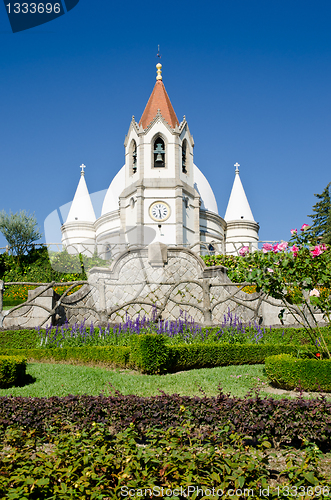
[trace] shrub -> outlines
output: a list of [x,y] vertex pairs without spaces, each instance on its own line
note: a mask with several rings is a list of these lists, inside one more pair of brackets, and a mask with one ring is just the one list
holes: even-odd
[[169,359],[168,366],[171,371],[185,370],[211,367],[250,364],[263,364],[268,356],[278,353],[298,354],[298,347],[293,345],[284,345],[264,344],[260,345],[248,344],[225,344],[215,343],[213,344],[197,344],[187,345],[169,346]]
[[280,354],[266,358],[265,363],[265,370],[271,382],[278,387],[285,389],[295,389],[299,387],[304,390],[311,391],[331,392],[331,360],[305,359],[301,359],[295,358],[289,354]]
[[0,349],[23,349],[36,348],[38,343],[39,339],[38,335],[35,329],[24,329],[20,330],[8,330],[0,331]]
[[248,344],[227,344],[223,343],[172,345],[166,344],[165,336],[152,334],[131,336],[131,347],[121,346],[98,346],[51,348],[10,349],[2,348],[0,353],[8,355],[22,354],[31,360],[76,361],[86,363],[100,362],[123,368],[128,367],[136,368],[142,372],[152,374],[211,367],[250,364],[263,364],[266,358],[272,355],[284,353],[296,355],[309,352],[308,348],[302,347],[299,352],[297,345],[284,345],[264,344],[260,345]]
[[25,356],[30,360],[43,361],[76,361],[86,363],[103,363],[124,368],[129,366],[130,348],[121,346],[114,347],[110,346],[101,347],[99,346],[91,346],[89,347],[72,347],[64,348],[42,349],[37,348],[33,349],[1,349],[1,353],[8,355],[14,355],[21,354]]
[[0,355],[0,387],[5,388],[9,387],[19,382],[24,377],[26,369],[26,358],[19,356],[6,356]]
[[206,435],[210,432],[229,425],[230,431],[242,434],[255,441],[264,436],[276,447],[287,445],[301,446],[304,440],[315,443],[325,451],[331,451],[331,403],[322,398],[307,400],[300,398],[296,400],[265,398],[249,395],[244,398],[231,397],[221,393],[216,397],[192,397],[164,394],[151,397],[141,397],[133,395],[123,395],[117,392],[115,394],[94,396],[87,395],[45,398],[18,397],[8,396],[0,398],[0,416],[1,432],[13,426],[36,431],[39,435],[46,436],[51,428],[57,431],[66,431],[68,425],[73,425],[76,431],[91,429],[92,422],[101,423],[112,427],[114,434],[122,431],[133,423],[143,440],[148,429],[155,428],[163,430],[173,427],[183,427],[188,420],[192,426]]
[[131,345],[130,362],[142,372],[151,374],[162,373],[166,371],[168,363],[168,347],[166,344],[166,338],[164,335],[150,334],[145,334],[143,335],[136,335],[131,338]]
[[[211,367],[250,364],[263,364],[267,356],[281,353],[298,354],[298,347],[293,345],[284,345],[224,344],[217,343],[211,344],[167,345],[164,336],[150,334],[132,336],[131,347],[121,346],[102,346],[70,347],[46,349],[1,349],[1,354],[12,355],[22,354],[30,360],[75,361],[86,363],[100,362],[123,368],[128,367],[136,368],[142,372],[152,374]],[[308,352],[308,350],[301,349],[301,352]]]
[[[330,489],[325,476],[319,469],[321,454],[314,445],[307,444],[302,452],[291,451],[291,457],[284,449],[277,452],[281,466],[277,465],[277,481],[269,488],[271,478],[275,471],[274,457],[269,451],[270,443],[264,440],[258,448],[246,446],[244,436],[230,434],[228,425],[221,428],[219,432],[204,436],[194,434],[194,429],[187,423],[181,428],[171,428],[164,432],[153,429],[146,433],[146,441],[142,447],[134,425],[115,435],[107,427],[93,422],[89,429],[78,432],[70,428],[58,435],[50,430],[46,440],[42,440],[33,432],[20,429],[11,429],[5,434],[0,457],[0,471],[1,477],[0,498],[21,499],[53,499],[62,500],[137,498],[150,499],[154,497],[169,499],[202,498],[258,498],[258,493],[263,488],[271,499],[289,496],[289,491],[303,491],[303,485],[310,486],[308,498],[329,498]],[[234,496],[229,490],[237,490]],[[212,496],[213,489],[217,494]]]

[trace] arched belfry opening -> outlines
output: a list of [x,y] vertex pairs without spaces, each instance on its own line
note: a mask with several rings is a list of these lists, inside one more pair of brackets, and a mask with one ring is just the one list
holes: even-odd
[[186,174],[187,174],[188,170],[188,153],[187,142],[185,139],[182,144],[182,172]]
[[165,167],[165,144],[162,138],[161,137],[157,137],[154,142],[154,146],[153,150],[154,154],[154,167],[157,168]]
[[130,170],[131,175],[135,174],[137,171],[137,145],[135,140],[133,139],[131,142],[129,150],[129,154]]

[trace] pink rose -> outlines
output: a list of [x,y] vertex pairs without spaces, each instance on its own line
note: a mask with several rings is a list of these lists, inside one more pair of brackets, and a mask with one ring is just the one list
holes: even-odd
[[239,254],[242,256],[244,256],[249,253],[249,248],[248,246],[244,246],[239,250]]
[[272,248],[272,244],[266,243],[264,243],[262,247],[263,254],[264,253],[266,253],[272,250],[273,246]]
[[282,251],[286,250],[288,246],[288,242],[284,241],[285,242],[280,242],[282,243],[278,244],[278,251]]
[[305,231],[308,227],[311,227],[307,224],[303,224],[301,228],[301,231]]
[[296,245],[293,245],[290,249],[291,252],[293,253],[294,257],[297,257],[299,249]]
[[323,252],[323,250],[322,250],[320,245],[316,245],[314,249],[312,250],[311,251],[313,258],[318,256],[322,254]]
[[297,229],[291,229],[291,233],[292,235],[297,234]]
[[267,268],[267,271],[271,273],[275,272],[274,271],[273,269],[269,268]]
[[320,292],[316,289],[314,287],[314,289],[310,291],[309,295],[312,296],[320,297],[318,296],[320,296]]
[[278,245],[279,244],[275,244],[272,248],[273,253],[278,253],[279,252]]

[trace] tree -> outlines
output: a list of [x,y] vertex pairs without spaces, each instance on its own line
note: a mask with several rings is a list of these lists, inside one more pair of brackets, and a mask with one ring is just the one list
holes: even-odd
[[34,215],[30,215],[23,210],[13,214],[11,211],[8,215],[4,210],[0,212],[0,231],[6,239],[10,247],[11,252],[17,255],[19,263],[21,258],[31,247],[33,242],[39,240],[42,236],[37,225],[36,219]]
[[323,237],[323,242],[327,244],[331,245],[331,208],[329,211],[328,217],[326,221],[326,229],[325,233]]
[[330,191],[331,181],[324,190],[322,194],[314,194],[320,200],[313,206],[313,210],[314,214],[308,216],[313,219],[313,223],[307,231],[308,234],[315,238],[321,237],[324,243],[331,243],[331,200]]

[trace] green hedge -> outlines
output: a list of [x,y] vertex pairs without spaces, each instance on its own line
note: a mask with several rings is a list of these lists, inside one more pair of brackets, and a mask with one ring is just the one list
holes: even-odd
[[304,390],[309,391],[314,391],[331,392],[331,359],[322,360],[305,358],[303,359],[298,359],[288,354],[280,354],[266,358],[265,363],[265,368],[268,378],[274,385],[283,389],[295,389],[299,387]]
[[14,356],[0,355],[0,388],[6,388],[11,386],[17,383],[22,380],[25,375],[26,371],[26,365],[27,359],[22,356]]
[[166,344],[166,337],[162,335],[145,334],[132,336],[130,347],[116,346],[95,346],[45,349],[41,348],[23,349],[1,349],[1,354],[12,355],[23,355],[30,360],[47,361],[76,361],[84,363],[93,363],[100,362],[123,368],[135,368],[144,373],[152,374],[211,367],[250,364],[263,364],[268,357],[280,354],[296,355],[309,352],[310,346],[303,346],[275,344],[240,344],[210,343],[175,345]]
[[43,361],[76,361],[88,363],[100,362],[119,367],[130,367],[130,347],[104,347],[96,346],[94,347],[74,347],[70,348],[34,349],[1,349],[2,354],[12,355],[21,354],[25,356],[30,360]]
[[[293,345],[280,345],[266,344],[262,345],[244,344],[222,344],[218,343],[208,344],[203,343],[172,346],[165,343],[165,336],[145,334],[132,337],[131,347],[114,346],[110,347],[98,346],[43,349],[39,348],[29,349],[1,349],[1,354],[12,355],[22,354],[31,360],[42,361],[77,361],[85,363],[102,362],[113,366],[127,368],[135,368],[142,372],[151,374],[210,367],[250,364],[263,364],[267,357],[276,354],[284,353],[298,355],[298,347]],[[305,349],[301,348],[301,352]]]
[[[298,347],[294,345],[254,344],[224,344],[216,343],[206,344],[203,343],[187,345],[169,346],[169,358],[168,367],[170,371],[186,370],[196,368],[200,368],[249,364],[264,364],[266,357],[276,354],[285,353],[297,355],[298,351]],[[304,347],[299,350],[304,350]]]
[[143,335],[134,335],[131,339],[131,345],[130,362],[141,371],[145,373],[164,373],[169,367],[169,349],[166,343],[166,336],[154,334],[145,334]]
[[9,349],[11,348],[18,349],[35,348],[39,339],[39,335],[35,329],[22,329],[20,330],[8,330],[0,331],[0,349]]

